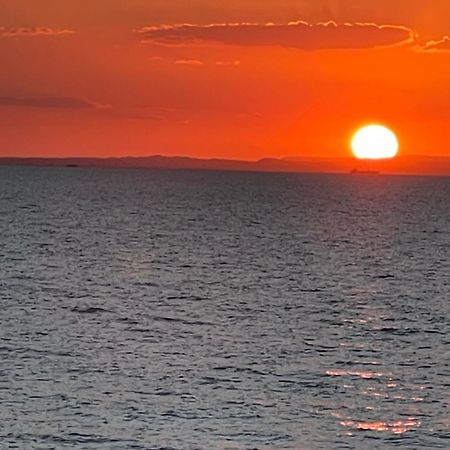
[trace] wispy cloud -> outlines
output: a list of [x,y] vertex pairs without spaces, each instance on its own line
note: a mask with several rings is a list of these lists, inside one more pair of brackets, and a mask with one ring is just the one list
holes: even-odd
[[284,24],[266,24],[244,23],[199,25],[189,24],[167,25],[145,27],[136,31],[143,36],[144,41],[175,46],[192,45],[219,44],[245,46],[278,46],[308,50],[345,49],[362,49],[406,44],[415,41],[416,37],[415,31],[404,26],[396,25],[380,25],[372,23],[350,23],[338,24],[334,22],[318,23],[313,24],[301,21]]
[[64,35],[75,34],[75,31],[68,29],[63,29],[47,27],[0,27],[0,37],[27,37],[50,36],[57,36]]
[[174,64],[181,65],[200,66],[205,64],[202,61],[194,59],[182,59],[180,60],[176,60]]
[[217,61],[216,64],[218,66],[236,66],[240,65],[240,61],[239,60],[236,60],[232,61]]
[[18,97],[4,96],[0,98],[0,106],[22,107],[43,108],[79,109],[107,109],[111,108],[111,105],[107,105],[80,98],[68,97]]
[[420,48],[421,51],[430,52],[450,52],[450,36],[445,36],[441,39],[436,41],[431,41],[427,42],[424,46]]

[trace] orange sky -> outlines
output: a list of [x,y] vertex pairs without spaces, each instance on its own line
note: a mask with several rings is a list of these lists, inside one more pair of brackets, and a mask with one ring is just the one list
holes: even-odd
[[402,154],[450,155],[450,0],[379,0],[368,2],[356,0],[41,0],[0,0],[0,156],[110,156],[164,154],[251,159],[297,155],[345,156],[351,153],[348,144],[352,131],[361,124],[374,121],[389,125],[400,137]]

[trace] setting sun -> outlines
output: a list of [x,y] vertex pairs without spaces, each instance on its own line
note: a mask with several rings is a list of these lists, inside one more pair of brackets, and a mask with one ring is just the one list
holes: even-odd
[[399,145],[397,137],[391,130],[384,126],[380,125],[368,125],[357,131],[352,140],[351,146],[354,154],[358,159],[386,159],[395,157],[398,153]]

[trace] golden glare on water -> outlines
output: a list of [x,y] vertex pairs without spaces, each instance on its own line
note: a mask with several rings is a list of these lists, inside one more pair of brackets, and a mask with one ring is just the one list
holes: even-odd
[[358,130],[353,137],[351,147],[354,154],[358,159],[386,159],[395,157],[397,155],[399,148],[399,143],[395,134],[388,128],[384,126],[375,124],[366,126]]
[[409,418],[405,420],[400,420],[392,422],[376,421],[359,422],[350,420],[340,422],[341,426],[352,428],[363,431],[386,432],[391,432],[394,434],[403,434],[416,428],[420,427],[420,421],[415,418]]

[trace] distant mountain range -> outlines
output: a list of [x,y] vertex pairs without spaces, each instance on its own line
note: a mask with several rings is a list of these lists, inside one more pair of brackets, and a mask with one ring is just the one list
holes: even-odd
[[440,156],[399,156],[391,160],[366,161],[348,157],[292,157],[280,159],[267,158],[256,161],[246,161],[222,159],[202,159],[187,157],[174,157],[157,155],[145,157],[97,158],[28,158],[8,157],[0,158],[0,165],[52,166],[65,167],[141,168],[154,169],[189,170],[249,171],[254,172],[311,172],[369,174],[381,173],[386,174],[450,175],[450,157]]

